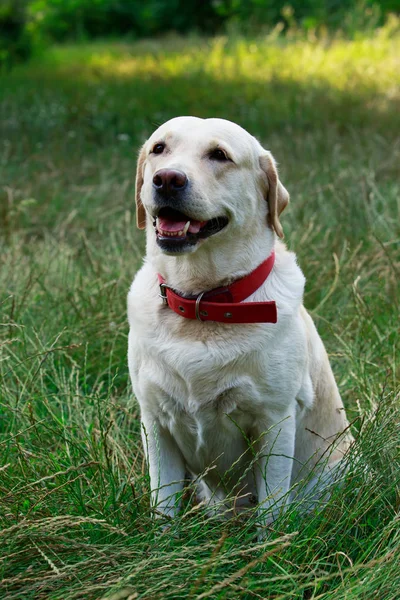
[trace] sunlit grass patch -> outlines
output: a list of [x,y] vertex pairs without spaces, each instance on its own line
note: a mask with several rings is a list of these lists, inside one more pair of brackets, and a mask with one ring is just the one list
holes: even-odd
[[[28,127],[67,127],[81,121],[85,130],[91,124],[101,136],[117,128],[123,114],[131,115],[132,123],[127,133],[136,132],[139,119],[148,114],[156,121],[165,119],[167,108],[180,114],[186,107],[200,116],[211,116],[223,106],[227,115],[246,124],[253,124],[252,111],[265,110],[269,129],[289,124],[312,127],[332,118],[342,126],[370,124],[376,119],[385,120],[387,128],[394,119],[398,122],[400,71],[399,67],[400,39],[392,29],[381,29],[373,37],[353,40],[338,39],[321,41],[300,38],[290,41],[259,38],[255,40],[220,38],[185,41],[178,38],[167,39],[157,43],[149,41],[136,44],[96,44],[60,47],[48,51],[45,59],[15,71],[14,76],[3,81],[9,89],[9,98],[20,98],[29,114]],[[11,107],[11,114],[5,115],[11,131],[15,130],[15,116]],[[38,99],[36,86],[29,86],[30,82],[44,82]],[[109,92],[119,87],[119,96]]]
[[356,87],[362,82],[366,89],[384,92],[395,90],[399,79],[398,62],[400,43],[398,35],[382,28],[371,38],[348,40],[339,38],[322,42],[316,39],[299,38],[289,42],[285,40],[276,41],[267,36],[255,39],[237,38],[232,40],[225,36],[212,39],[193,38],[190,42],[175,38],[167,38],[160,43],[142,42],[133,45],[117,43],[113,45],[102,43],[53,49],[45,59],[49,64],[71,73],[77,69],[82,76],[125,78],[139,76],[144,80],[156,77],[164,78],[187,75],[197,71],[211,75],[217,79],[241,79],[261,82],[269,81],[275,77],[297,81],[315,82],[319,80],[341,90]]

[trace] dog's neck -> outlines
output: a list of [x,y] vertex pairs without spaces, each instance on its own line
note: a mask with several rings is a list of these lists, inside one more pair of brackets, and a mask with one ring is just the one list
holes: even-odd
[[232,238],[226,239],[208,239],[193,252],[172,256],[164,254],[157,245],[153,229],[147,231],[147,255],[158,274],[159,272],[170,286],[184,295],[193,295],[222,286],[228,285],[234,281],[250,273],[270,255],[275,246],[275,235],[271,230],[264,227],[258,234],[236,240],[232,246]]

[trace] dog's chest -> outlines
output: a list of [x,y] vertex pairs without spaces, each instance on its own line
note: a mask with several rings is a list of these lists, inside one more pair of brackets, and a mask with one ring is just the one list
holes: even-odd
[[169,375],[163,382],[159,381],[156,385],[157,392],[154,397],[156,404],[155,408],[160,423],[169,430],[179,446],[189,468],[194,473],[199,473],[207,466],[214,464],[219,472],[226,472],[231,466],[246,450],[246,443],[244,434],[248,435],[253,428],[261,402],[259,390],[248,374],[233,372],[229,364],[224,366],[220,364],[218,370],[208,357],[197,357],[194,363],[191,359],[190,352],[186,352],[185,361],[181,361],[180,366],[184,365],[185,378],[182,373],[172,372],[170,363],[163,369],[164,375],[169,370]]
[[216,460],[219,471],[224,472],[246,451],[246,440],[261,412],[265,411],[265,379],[257,362],[257,353],[251,345],[239,348],[237,344],[207,343],[192,339],[185,341],[171,340],[170,344],[157,346],[157,334],[153,339],[156,343],[147,342],[135,390],[138,398],[145,398],[146,410],[151,410],[163,427],[168,429],[179,446],[189,468],[194,472],[199,472]]
[[150,394],[142,387],[152,387],[152,396],[163,411],[173,418],[180,410],[189,415],[208,410],[217,414],[228,414],[240,409],[249,411],[249,403],[253,406],[257,404],[257,399],[265,385],[265,355],[260,362],[260,354],[248,336],[244,344],[239,338],[225,344],[220,335],[210,336],[207,341],[190,336],[184,339],[171,336],[168,343],[163,343],[159,338],[163,331],[147,340],[141,350],[142,358],[142,367],[138,375],[142,395],[148,398]]

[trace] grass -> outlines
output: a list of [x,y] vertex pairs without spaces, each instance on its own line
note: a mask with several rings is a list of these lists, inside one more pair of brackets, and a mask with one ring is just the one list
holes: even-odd
[[[400,38],[391,26],[359,40],[241,39],[171,39],[130,44],[114,43],[52,48],[45,56],[0,77],[0,216],[1,220],[0,373],[0,573],[3,599],[244,598],[366,600],[396,600],[400,588],[399,463],[400,421],[397,348],[399,304],[400,236],[399,215]],[[167,533],[160,535],[150,515],[148,479],[141,449],[138,407],[129,387],[126,357],[127,333],[125,294],[144,253],[144,235],[135,229],[133,189],[137,148],[156,125],[179,113],[233,119],[256,135],[279,161],[281,177],[293,199],[283,218],[285,234],[307,277],[306,303],[326,344],[356,438],[343,488],[335,489],[327,506],[305,516],[294,506],[273,527],[264,545],[255,543],[253,521],[221,523],[207,517],[188,498],[181,516]]]

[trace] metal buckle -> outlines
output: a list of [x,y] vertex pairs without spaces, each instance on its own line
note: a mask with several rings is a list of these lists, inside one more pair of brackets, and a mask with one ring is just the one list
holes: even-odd
[[171,287],[165,283],[161,283],[160,285],[159,283],[160,292],[159,297],[162,299],[164,304],[167,305],[168,305],[168,299],[166,294],[166,290],[167,288],[171,289]]
[[203,322],[203,320],[200,315],[200,303],[205,292],[202,292],[197,296],[195,306],[195,316],[199,321]]

